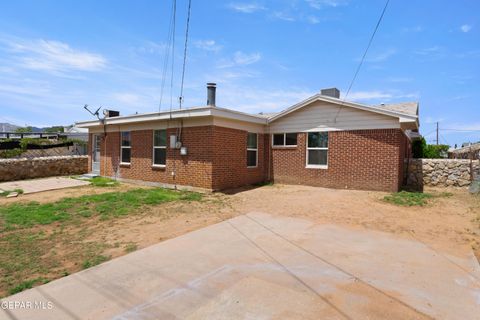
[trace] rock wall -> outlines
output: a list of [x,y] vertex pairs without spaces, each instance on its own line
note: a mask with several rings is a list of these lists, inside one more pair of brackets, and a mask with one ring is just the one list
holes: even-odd
[[45,157],[26,159],[28,158],[16,159],[0,159],[0,181],[9,181],[45,177],[66,175],[85,174],[88,170],[88,156],[59,156],[57,157]]
[[[470,160],[458,159],[409,159],[407,175],[407,186],[421,190],[423,189],[423,186],[433,186],[446,187],[450,186],[459,187],[465,187],[471,184],[470,164]],[[473,179],[480,178],[480,165],[479,160],[475,160],[472,162],[473,172]]]

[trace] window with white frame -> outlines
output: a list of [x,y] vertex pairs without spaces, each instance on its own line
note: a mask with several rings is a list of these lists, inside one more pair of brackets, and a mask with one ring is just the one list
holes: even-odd
[[121,163],[129,164],[131,161],[131,136],[130,132],[121,132]]
[[154,130],[153,135],[153,165],[156,166],[165,166],[166,164],[166,157],[167,137],[166,130]]
[[280,133],[278,134],[273,134],[272,141],[274,147],[297,146],[297,133]]
[[307,167],[327,167],[328,161],[328,132],[309,132],[307,139]]
[[247,136],[247,167],[255,167],[257,166],[258,154],[258,138],[256,133],[248,133]]

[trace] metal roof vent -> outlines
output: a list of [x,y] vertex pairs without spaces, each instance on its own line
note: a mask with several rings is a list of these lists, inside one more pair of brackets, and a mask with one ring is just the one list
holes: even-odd
[[321,89],[321,95],[327,96],[339,99],[340,97],[340,91],[336,88],[327,88],[325,89]]
[[214,107],[215,107],[216,103],[216,83],[207,83],[207,106]]

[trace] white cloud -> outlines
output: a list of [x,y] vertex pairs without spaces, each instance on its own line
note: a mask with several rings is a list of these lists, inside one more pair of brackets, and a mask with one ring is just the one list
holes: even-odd
[[472,29],[472,25],[465,24],[461,26],[460,29],[462,32],[467,33]]
[[414,26],[412,27],[405,27],[401,30],[404,32],[409,32],[416,33],[421,32],[425,29],[421,26]]
[[229,8],[242,13],[253,13],[258,11],[265,10],[265,7],[261,5],[254,2],[250,3],[233,3],[229,4]]
[[283,110],[300,101],[301,101],[314,94],[315,93],[303,88],[291,88],[288,90],[284,90],[276,88],[265,88],[257,86],[241,86],[234,84],[235,85],[221,87],[221,93],[218,97],[219,105],[243,112],[251,113],[268,112],[277,112]]
[[416,50],[414,53],[418,55],[429,55],[438,53],[441,51],[441,47],[437,46],[432,46],[427,48]]
[[247,65],[252,64],[258,62],[261,58],[261,54],[257,52],[258,53],[247,54],[240,51],[236,51],[234,55],[234,62],[238,65]]
[[381,91],[357,91],[355,92],[350,92],[348,97],[346,98],[349,100],[363,100],[382,99],[390,99],[393,97],[392,94]]
[[225,59],[221,60],[218,66],[218,68],[227,68],[239,66],[246,66],[257,62],[262,59],[261,58],[261,54],[257,52],[258,53],[254,53],[248,54],[241,51],[236,51],[231,59]]
[[306,0],[306,1],[309,5],[311,7],[315,9],[321,9],[325,7],[336,7],[348,4],[348,1],[346,0]]
[[217,51],[221,50],[222,46],[217,44],[214,40],[198,40],[194,42],[194,45],[196,48],[208,51],[219,52]]
[[397,50],[392,48],[391,48],[376,54],[366,59],[367,62],[381,62],[386,60],[395,54],[396,54]]
[[316,24],[320,23],[320,19],[314,16],[309,16],[306,18],[307,22],[309,22],[311,24]]
[[137,48],[136,49],[137,51],[141,53],[158,54],[163,54],[166,48],[166,44],[164,43],[157,43],[153,41],[147,41],[144,45]]
[[272,13],[272,17],[280,20],[292,22],[295,21],[295,18],[287,12],[276,11]]
[[137,105],[140,103],[141,99],[139,95],[131,93],[115,93],[111,95],[114,100],[123,104],[130,105]]
[[356,101],[367,101],[382,100],[382,102],[388,102],[397,99],[419,99],[419,93],[403,93],[396,90],[383,91],[377,90],[373,90],[371,91],[354,91],[349,93],[347,100]]
[[96,71],[104,68],[108,60],[99,54],[73,49],[67,44],[62,42],[42,39],[32,40],[24,40],[20,39],[12,40],[6,40],[2,39],[1,41],[7,44],[11,51],[18,54],[17,60],[20,64],[20,66],[29,69],[49,71],[59,72],[72,70],[85,71]]
[[414,79],[410,77],[391,77],[387,78],[387,81],[397,83],[403,83],[412,82]]
[[442,122],[446,119],[442,118],[436,118],[429,116],[427,116],[422,122],[426,124],[432,124],[438,122]]

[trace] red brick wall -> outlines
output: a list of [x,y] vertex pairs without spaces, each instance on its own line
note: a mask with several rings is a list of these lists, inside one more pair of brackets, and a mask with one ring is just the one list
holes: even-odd
[[[212,150],[213,130],[211,126],[203,126],[197,127],[184,128],[182,132],[182,138],[183,146],[187,147],[188,152],[186,156],[180,156],[180,150],[169,148],[170,135],[176,134],[176,129],[167,129],[167,159],[165,168],[152,167],[153,139],[153,130],[143,130],[131,131],[131,161],[130,165],[119,164],[120,150],[120,132],[111,132],[107,134],[107,138],[102,142],[102,152],[101,175],[114,176],[118,167],[118,177],[128,179],[192,186],[210,189],[212,188],[211,178],[212,174]],[[105,154],[105,143],[107,147],[106,157]],[[175,177],[171,174],[175,171]]]
[[400,154],[404,135],[400,129],[379,129],[375,130],[335,131],[329,132],[328,169],[318,169],[306,168],[306,133],[298,133],[297,148],[272,148],[272,167],[273,177],[275,182],[295,184],[302,184],[335,188],[345,188],[390,191],[397,191],[401,183],[399,173],[401,169],[398,164],[404,159]]
[[[262,182],[266,179],[266,170],[268,161],[265,150],[268,145],[268,135],[258,134],[258,163],[256,168],[247,168],[247,131],[238,130],[215,126],[204,126],[200,127],[187,127],[182,130],[182,143],[188,150],[188,156],[180,156],[180,150],[169,148],[169,136],[176,134],[177,129],[167,129],[167,159],[165,168],[152,167],[152,156],[153,134],[152,130],[143,130],[131,131],[131,161],[130,165],[119,164],[120,152],[120,132],[108,132],[106,139],[102,140],[101,155],[101,175],[112,176],[128,179],[192,186],[210,189],[219,190],[237,187]],[[172,171],[176,171],[175,180],[172,175]]]
[[[246,160],[247,131],[214,126],[186,127],[182,132],[182,144],[188,148],[188,156],[180,156],[179,150],[169,148],[169,137],[176,133],[176,129],[167,129],[167,162],[165,168],[152,167],[152,154],[153,134],[152,130],[131,131],[132,155],[130,165],[119,165],[120,149],[120,132],[111,132],[102,140],[101,151],[101,174],[107,176],[117,176],[121,178],[191,186],[217,190],[232,188],[262,182],[271,179],[279,183],[302,184],[327,187],[393,191],[398,190],[403,181],[403,162],[408,153],[409,143],[402,131],[398,129],[339,131],[329,133],[328,169],[314,169],[306,168],[306,133],[299,133],[297,147],[291,148],[270,148],[271,142],[270,135],[258,134],[258,164],[256,168],[247,168]],[[91,134],[89,140],[89,150],[91,150]],[[171,175],[174,170],[176,175]]]
[[247,132],[240,130],[214,126],[214,138],[213,142],[214,146],[213,171],[213,189],[218,190],[231,188],[258,183],[265,181],[268,161],[267,157],[268,153],[265,148],[268,147],[268,135],[258,134],[258,156],[256,168],[247,168]]

